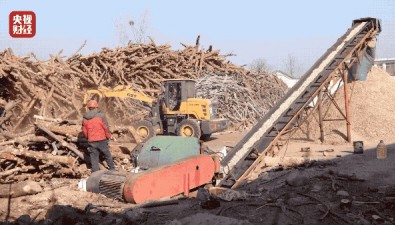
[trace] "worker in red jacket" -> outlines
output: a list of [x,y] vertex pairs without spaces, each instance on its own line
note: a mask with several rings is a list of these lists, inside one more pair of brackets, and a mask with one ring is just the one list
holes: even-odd
[[88,102],[87,106],[89,110],[83,117],[83,121],[82,128],[84,136],[88,139],[89,146],[88,150],[90,154],[92,172],[99,171],[99,158],[101,152],[104,156],[108,166],[109,166],[109,170],[115,170],[113,159],[108,147],[108,141],[111,137],[109,130],[109,126],[104,114],[100,112],[98,104],[96,100],[92,100]]

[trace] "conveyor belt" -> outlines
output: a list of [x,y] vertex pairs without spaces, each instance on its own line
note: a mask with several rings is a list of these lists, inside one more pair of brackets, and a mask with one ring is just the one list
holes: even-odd
[[[278,141],[278,140],[289,128],[297,126],[296,119],[302,113],[304,108],[314,99],[324,86],[331,80],[333,75],[351,67],[353,63],[357,61],[361,53],[366,51],[368,41],[375,37],[381,30],[379,20],[374,18],[362,18],[364,19],[354,20],[351,28],[330,48],[326,52],[284,97],[263,117],[227,155],[221,162],[222,169],[225,176],[221,181],[219,185],[225,187],[236,187],[243,179],[262,159],[265,155]],[[252,152],[259,157],[251,158]]]

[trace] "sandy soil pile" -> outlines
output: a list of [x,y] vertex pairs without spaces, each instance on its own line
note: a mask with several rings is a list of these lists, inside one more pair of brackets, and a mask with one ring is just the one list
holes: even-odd
[[[372,68],[367,77],[367,81],[355,81],[349,85],[351,124],[351,131],[352,141],[362,141],[370,143],[377,143],[381,140],[390,143],[395,142],[395,80],[387,73],[378,68]],[[345,143],[346,131],[345,121],[328,121],[324,122],[325,142],[331,144],[338,144]],[[306,140],[319,142],[320,133],[318,123],[318,114],[316,111],[302,127],[300,131],[296,132],[293,138],[297,140]],[[332,103],[328,109],[328,103],[324,107],[325,119],[340,119],[343,117]],[[341,86],[335,97],[336,101],[344,113],[344,91]]]

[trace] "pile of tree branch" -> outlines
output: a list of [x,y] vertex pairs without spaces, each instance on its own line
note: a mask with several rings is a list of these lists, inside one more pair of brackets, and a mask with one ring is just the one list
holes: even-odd
[[228,118],[235,129],[239,130],[243,130],[255,124],[257,120],[264,115],[283,94],[286,90],[286,88],[281,80],[276,77],[266,73],[256,74],[249,74],[249,76],[240,76],[239,74],[227,75],[219,75],[207,73],[197,80],[197,95],[203,98],[208,98],[215,102],[218,108],[218,112],[221,117]]
[[[1,164],[0,171],[0,182],[11,182],[20,180],[24,180],[27,178],[37,180],[54,177],[52,176],[61,177],[65,176],[77,178],[87,174],[88,170],[85,163],[89,161],[89,155],[87,151],[87,142],[81,135],[80,125],[63,123],[66,121],[55,120],[35,115],[36,122],[33,124],[35,128],[31,128],[24,132],[15,134],[7,131],[2,131],[2,136],[8,140],[0,142],[0,160]],[[127,171],[132,168],[130,158],[130,151],[124,151],[112,142],[110,145],[115,164],[120,171]],[[104,163],[100,167],[105,168]],[[27,174],[35,174],[31,177]],[[118,131],[123,129],[118,128]]]
[[[161,81],[167,79],[188,78],[198,80],[198,93],[200,97],[210,98],[218,102],[220,116],[229,118],[234,126],[242,129],[254,123],[256,119],[263,115],[286,90],[286,86],[271,75],[267,74],[254,74],[227,61],[226,57],[231,55],[220,55],[220,50],[212,50],[211,45],[208,50],[199,48],[199,36],[195,46],[183,45],[184,49],[175,51],[168,45],[157,45],[153,42],[146,44],[131,44],[125,47],[110,49],[104,48],[101,52],[85,56],[76,53],[68,58],[62,57],[60,52],[46,61],[40,60],[32,53],[25,57],[17,57],[10,48],[0,53],[0,145],[16,158],[10,159],[0,156],[1,164],[0,173],[15,169],[19,174],[25,171],[36,171],[43,168],[52,168],[48,174],[80,174],[84,172],[76,172],[76,167],[63,164],[59,157],[81,158],[76,163],[83,163],[84,147],[78,146],[81,118],[84,111],[82,99],[85,90],[103,86],[111,88],[117,85],[130,85],[149,96],[156,98],[160,93]],[[142,119],[148,112],[144,106],[134,100],[114,98],[101,102],[101,107],[107,114],[111,125],[130,124],[134,121]],[[27,150],[43,151],[36,154],[56,154],[45,159]],[[30,162],[34,158],[42,163],[39,165]],[[121,127],[118,131],[122,133],[127,129]],[[5,163],[11,161],[16,163]]]

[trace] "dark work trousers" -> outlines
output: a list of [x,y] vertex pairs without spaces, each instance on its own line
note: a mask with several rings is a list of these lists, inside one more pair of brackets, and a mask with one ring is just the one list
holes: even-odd
[[94,172],[100,170],[99,165],[99,158],[101,152],[104,155],[106,162],[109,167],[109,170],[115,170],[113,159],[108,147],[108,141],[106,140],[102,140],[104,141],[89,142],[89,145],[88,150],[90,154],[91,164],[91,171]]

